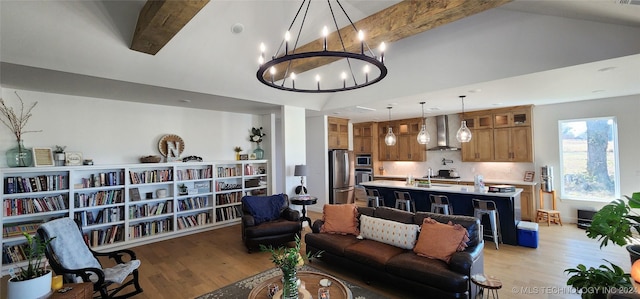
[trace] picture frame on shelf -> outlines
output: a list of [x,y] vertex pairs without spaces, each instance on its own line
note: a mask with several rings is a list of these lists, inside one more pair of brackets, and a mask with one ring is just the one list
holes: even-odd
[[51,166],[55,166],[55,163],[53,159],[53,153],[51,148],[38,147],[34,147],[32,150],[33,156],[33,162],[35,167]]
[[523,180],[526,182],[533,182],[534,177],[535,173],[534,171],[526,171]]
[[83,161],[82,154],[81,152],[66,152],[65,155],[65,165],[68,166],[74,166],[83,165]]
[[256,160],[257,157],[255,153],[251,153],[250,155],[249,153],[249,160]]
[[240,160],[247,160],[249,159],[249,155],[247,154],[241,154],[240,156]]

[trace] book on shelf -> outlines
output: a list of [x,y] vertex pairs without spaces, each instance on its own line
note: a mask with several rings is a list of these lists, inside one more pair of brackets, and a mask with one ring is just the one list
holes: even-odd
[[140,195],[139,190],[138,188],[131,188],[130,190],[129,188],[130,197],[130,201],[140,201],[141,199]]

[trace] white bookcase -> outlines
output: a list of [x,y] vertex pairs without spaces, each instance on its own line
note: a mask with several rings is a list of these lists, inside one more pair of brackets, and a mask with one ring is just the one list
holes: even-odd
[[7,262],[20,257],[19,246],[26,241],[19,230],[31,228],[31,232],[40,223],[59,217],[73,217],[81,222],[86,241],[96,250],[126,248],[235,224],[239,222],[242,213],[240,199],[245,195],[270,195],[269,164],[268,160],[244,160],[240,161],[186,162],[112,165],[12,168],[0,169],[3,209],[0,219],[4,228],[0,238],[3,250],[2,276],[12,267],[25,265],[24,261]]

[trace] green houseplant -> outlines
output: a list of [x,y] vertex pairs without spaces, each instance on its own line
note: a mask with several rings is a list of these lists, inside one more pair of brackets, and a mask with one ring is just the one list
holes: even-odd
[[23,233],[27,241],[23,248],[24,255],[27,262],[27,266],[19,267],[20,270],[18,274],[12,269],[10,270],[11,278],[8,283],[8,298],[39,298],[50,292],[52,272],[46,269],[47,264],[44,260],[46,246],[56,237],[45,240],[37,236],[32,236],[27,233]]
[[588,268],[584,265],[580,264],[575,268],[566,269],[565,272],[572,275],[567,282],[567,284],[573,287],[581,293],[582,298],[587,299],[606,298],[607,292],[613,288],[621,288],[628,289],[633,287],[633,286],[630,280],[630,274],[624,272],[622,268],[606,260],[612,266],[601,265],[597,268],[592,267]]
[[[631,209],[634,208],[640,208],[640,193],[634,193],[632,197],[626,196],[627,201],[621,199],[617,199],[611,202],[594,214],[590,227],[587,228],[587,238],[596,239],[600,242],[600,248],[607,246],[611,242],[622,247],[630,243],[637,242],[638,238],[634,233],[640,234],[640,216]],[[570,275],[567,284],[577,289],[581,294],[583,298],[606,298],[607,292],[613,288],[633,289],[633,286],[630,279],[631,275],[627,273],[620,267],[606,260],[611,266],[601,265],[597,268],[592,267],[588,268],[584,265],[580,264],[575,268],[565,269],[564,272]],[[627,248],[631,255],[631,262],[633,265],[634,259],[632,250],[640,245],[628,245]]]

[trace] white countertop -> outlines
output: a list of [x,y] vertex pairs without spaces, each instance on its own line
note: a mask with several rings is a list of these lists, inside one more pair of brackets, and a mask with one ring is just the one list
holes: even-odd
[[517,187],[515,192],[503,193],[475,192],[473,186],[453,184],[433,183],[433,180],[431,187],[418,187],[414,185],[408,185],[404,182],[400,181],[382,180],[375,180],[377,181],[363,182],[360,185],[372,187],[381,187],[402,189],[406,189],[428,191],[434,191],[448,193],[469,194],[502,197],[514,197],[521,193],[524,190]]
[[[499,179],[491,178],[485,178],[484,180],[485,184],[504,184],[519,185],[523,185],[536,186],[539,182],[527,182],[520,180]],[[430,180],[435,181],[458,182],[474,182],[474,178],[463,178],[453,179],[433,178]],[[401,179],[406,179],[407,175],[374,175],[374,178],[378,178]],[[419,177],[415,177],[414,175],[414,179],[418,180],[422,180],[427,178]]]

